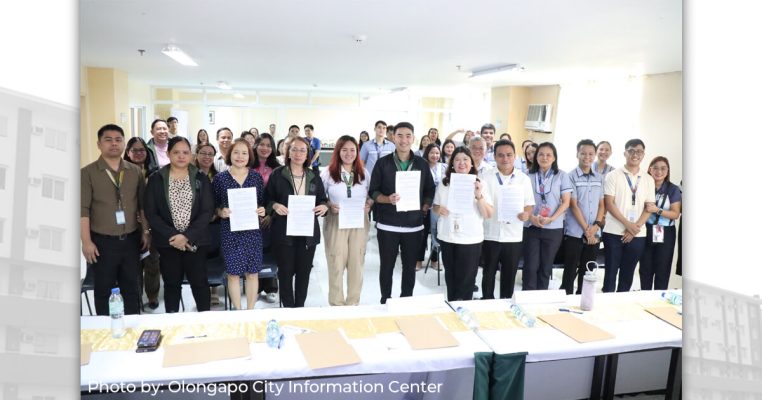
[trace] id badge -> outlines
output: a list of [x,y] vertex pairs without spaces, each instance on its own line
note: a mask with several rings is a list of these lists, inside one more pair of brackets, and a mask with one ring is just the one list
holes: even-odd
[[635,223],[637,219],[637,214],[636,210],[632,209],[633,210],[628,210],[627,214],[627,218],[629,222]]
[[449,224],[450,232],[452,233],[456,233],[460,231],[460,223],[459,218],[454,217],[449,219]]
[[124,211],[123,210],[119,210],[115,212],[116,221],[117,225],[122,225],[126,224],[126,220]]
[[664,227],[660,225],[654,225],[653,227],[652,242],[655,243],[664,243]]
[[539,215],[543,217],[548,217],[551,215],[551,211],[550,207],[544,204],[540,206]]

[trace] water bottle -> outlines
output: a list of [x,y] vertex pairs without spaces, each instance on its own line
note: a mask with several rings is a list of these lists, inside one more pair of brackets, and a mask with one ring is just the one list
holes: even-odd
[[521,323],[530,328],[534,326],[537,320],[529,313],[516,303],[511,303],[510,308],[511,313],[513,314],[515,318],[519,320]]
[[[592,311],[594,304],[595,287],[597,282],[596,270],[599,268],[597,262],[593,261],[589,261],[586,265],[587,270],[583,278],[583,283],[580,302],[580,308],[584,311]],[[594,269],[590,269],[591,262],[594,266]]]
[[457,307],[456,312],[459,318],[469,329],[473,330],[478,328],[478,322],[474,316],[466,308],[462,307]]
[[662,292],[661,297],[663,299],[674,305],[681,305],[682,303],[682,295],[678,293],[670,292]]
[[266,333],[266,342],[269,348],[281,348],[284,336],[281,332],[280,325],[275,319],[271,319],[267,324]]
[[124,336],[126,332],[124,325],[124,303],[119,288],[112,288],[110,297],[109,298],[109,314],[111,318],[111,329],[113,338],[120,338]]

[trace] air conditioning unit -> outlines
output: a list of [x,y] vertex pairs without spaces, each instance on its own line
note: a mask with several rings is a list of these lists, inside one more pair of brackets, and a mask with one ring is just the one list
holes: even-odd
[[42,183],[42,179],[40,178],[36,178],[30,177],[29,179],[28,177],[29,184],[30,186],[35,187],[39,187]]
[[552,104],[529,104],[528,110],[524,126],[527,130],[551,133],[551,120]]

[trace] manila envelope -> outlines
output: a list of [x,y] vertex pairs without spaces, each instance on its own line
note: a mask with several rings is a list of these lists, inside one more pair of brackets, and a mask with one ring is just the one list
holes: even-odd
[[412,349],[416,350],[441,348],[458,346],[459,342],[450,332],[446,330],[438,320],[433,317],[417,317],[413,318],[402,318],[395,320],[398,326],[410,345]]
[[651,307],[645,308],[645,310],[662,320],[682,330],[682,321],[683,323],[682,315],[678,314],[677,310],[673,307],[669,306],[662,306],[660,307]]
[[356,364],[361,362],[359,356],[355,350],[338,330],[331,331],[307,333],[294,336],[308,364],[311,369],[316,369]]
[[248,339],[244,337],[230,339],[224,339],[178,344],[166,345],[164,354],[163,367],[169,367],[198,364],[201,364],[212,361],[249,357],[251,356]]
[[542,315],[537,317],[553,327],[580,343],[583,343],[613,339],[613,335],[572,315],[568,313],[557,313],[559,314]]
[[81,344],[81,348],[80,357],[81,365],[85,365],[89,364],[90,360],[90,356],[92,351],[92,344],[90,343],[83,343]]

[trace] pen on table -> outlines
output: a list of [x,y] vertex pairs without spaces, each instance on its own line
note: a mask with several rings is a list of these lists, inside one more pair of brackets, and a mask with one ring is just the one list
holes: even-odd
[[567,308],[559,308],[559,311],[564,312],[566,312],[578,314],[584,314],[583,312],[569,309]]
[[190,336],[183,337],[183,339],[187,339],[200,338],[207,337],[207,336],[205,333],[204,335]]

